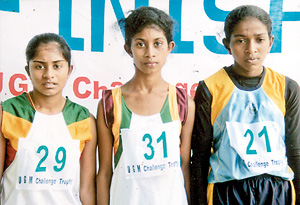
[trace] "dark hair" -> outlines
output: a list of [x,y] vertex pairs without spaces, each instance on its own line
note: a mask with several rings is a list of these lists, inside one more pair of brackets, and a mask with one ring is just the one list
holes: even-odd
[[130,49],[131,45],[131,41],[134,35],[140,32],[146,27],[150,25],[154,25],[159,27],[164,33],[166,37],[168,43],[169,43],[174,40],[173,39],[173,25],[174,23],[170,16],[161,10],[158,9],[153,7],[146,6],[142,6],[137,9],[130,11],[130,15],[126,18],[119,20],[119,24],[122,29],[124,26],[125,34],[125,43]]
[[243,5],[236,8],[230,12],[227,16],[225,20],[224,30],[225,34],[225,41],[230,42],[230,39],[234,29],[238,23],[239,24],[242,21],[247,18],[255,18],[261,21],[267,28],[269,37],[271,37],[272,27],[272,22],[267,12],[259,7],[252,5]]
[[55,42],[59,44],[62,54],[67,61],[69,66],[70,66],[71,62],[71,50],[66,41],[63,37],[58,35],[54,33],[43,33],[35,36],[30,40],[26,48],[26,57],[27,63],[29,66],[29,61],[33,59],[36,55],[37,49],[41,44],[47,44],[51,42]]

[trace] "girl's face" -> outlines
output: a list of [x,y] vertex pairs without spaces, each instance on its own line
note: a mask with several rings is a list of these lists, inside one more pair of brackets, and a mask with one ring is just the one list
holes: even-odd
[[133,59],[136,71],[147,75],[152,73],[161,72],[161,69],[165,63],[167,57],[174,47],[174,41],[168,43],[166,37],[164,33],[161,29],[154,25],[151,25],[146,27],[140,32],[134,35],[131,42],[131,48],[125,45],[125,49],[127,52]]
[[239,74],[246,77],[253,77],[258,76],[262,73],[263,69],[263,63],[273,44],[274,36],[269,37],[267,27],[261,21],[256,18],[249,17],[245,19],[236,25],[231,36],[229,45],[226,46],[228,51],[233,57],[235,62],[234,61],[233,69]]
[[25,68],[32,82],[33,87],[33,91],[37,94],[44,96],[50,96],[61,95],[64,87],[69,76],[72,71],[72,66],[69,67],[68,63],[62,54],[58,43],[54,42],[51,42],[47,44],[40,44],[37,49],[35,57],[29,61],[29,66],[26,66]]

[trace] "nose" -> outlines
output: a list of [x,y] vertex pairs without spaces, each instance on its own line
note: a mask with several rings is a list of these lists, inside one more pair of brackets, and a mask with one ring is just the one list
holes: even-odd
[[155,57],[155,50],[154,46],[150,45],[146,47],[145,56],[145,57],[150,58]]
[[49,67],[48,66],[45,70],[44,75],[43,73],[43,78],[50,79],[52,79],[54,76],[53,68]]
[[251,54],[253,54],[257,52],[257,46],[255,41],[253,40],[252,40],[247,43],[247,47],[245,52]]

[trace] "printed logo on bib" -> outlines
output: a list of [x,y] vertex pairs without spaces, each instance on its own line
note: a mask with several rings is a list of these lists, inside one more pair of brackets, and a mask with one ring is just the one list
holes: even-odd
[[280,131],[279,127],[276,123],[269,121],[265,122],[261,122],[249,124],[242,123],[236,122],[226,122],[226,125],[229,138],[230,144],[237,152],[244,162],[249,171],[253,173],[265,173],[273,171],[277,171],[281,170],[287,166],[287,162],[285,154],[285,145],[280,135]]
[[147,126],[140,130],[121,129],[121,133],[123,148],[123,154],[125,165],[125,172],[126,178],[145,177],[150,177],[163,175],[170,171],[180,169],[180,146],[179,148],[180,140],[179,136],[180,132],[179,122],[169,122],[171,123],[166,123],[160,126],[156,126],[155,128]]
[[20,139],[18,149],[19,147],[18,153],[19,157],[17,174],[18,172],[17,189],[36,190],[63,190],[68,189],[73,186],[76,174],[74,174],[74,168],[79,165],[73,163],[79,160],[78,154],[74,151],[74,147],[79,147],[79,141],[69,142],[68,144],[62,143],[59,145],[54,145],[50,143],[41,144],[41,143],[34,141],[30,141],[26,139]]

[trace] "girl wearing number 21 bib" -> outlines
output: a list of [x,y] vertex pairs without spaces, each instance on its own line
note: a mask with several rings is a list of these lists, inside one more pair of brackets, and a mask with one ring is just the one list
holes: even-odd
[[1,115],[2,120],[0,142],[0,173],[2,177],[1,203],[6,205],[15,204],[71,204],[95,204],[95,167],[96,137],[95,120],[87,109],[62,96],[63,89],[73,69],[71,63],[71,51],[65,40],[56,34],[50,33],[44,33],[31,38],[26,50],[27,65],[25,69],[32,83],[33,90],[16,97],[7,100],[2,104]]
[[135,73],[132,79],[122,86],[111,90],[104,91],[98,107],[97,121],[98,129],[99,156],[100,162],[97,180],[97,196],[98,204],[130,205],[177,204],[188,204],[190,181],[189,177],[190,145],[194,115],[194,101],[186,95],[186,91],[169,84],[162,78],[161,71],[168,55],[173,49],[172,31],[173,23],[170,17],[162,11],[152,7],[141,7],[131,12],[128,17],[121,22],[125,29],[125,50],[133,59]]
[[192,144],[193,151],[191,173],[192,177],[191,194],[193,204],[289,204],[300,203],[300,156],[300,116],[299,85],[293,80],[263,65],[264,60],[271,49],[274,39],[271,34],[272,24],[270,17],[264,10],[256,6],[244,5],[232,10],[226,18],[224,27],[225,35],[223,42],[229,54],[233,56],[234,62],[231,66],[225,67],[206,79],[200,82],[195,96],[196,112]]

